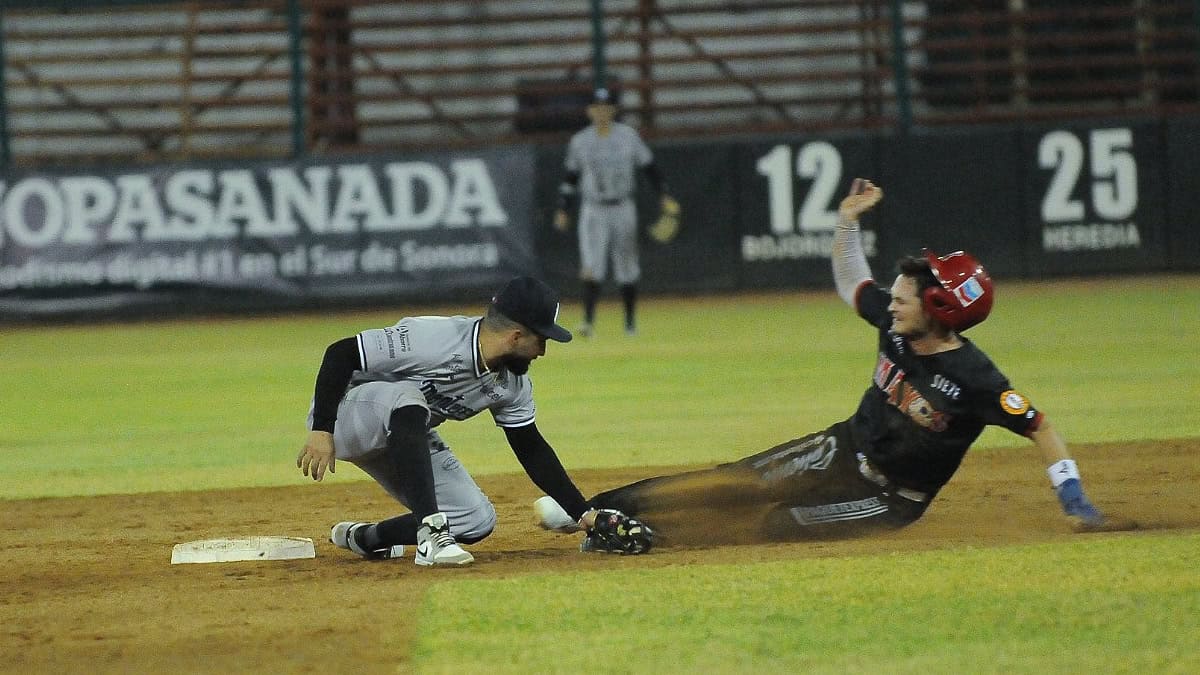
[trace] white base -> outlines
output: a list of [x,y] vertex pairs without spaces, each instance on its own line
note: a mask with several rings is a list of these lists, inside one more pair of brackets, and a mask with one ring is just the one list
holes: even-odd
[[283,560],[315,558],[315,548],[312,540],[308,538],[272,536],[253,536],[240,538],[227,538],[203,540],[177,544],[173,547],[171,564],[226,562],[254,560]]

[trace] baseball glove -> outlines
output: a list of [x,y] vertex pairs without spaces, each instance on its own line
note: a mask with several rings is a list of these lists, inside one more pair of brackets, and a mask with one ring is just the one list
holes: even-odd
[[649,228],[649,233],[652,239],[659,243],[665,244],[674,240],[678,233],[680,224],[680,215],[681,209],[679,203],[669,195],[662,195],[659,219]]
[[653,544],[654,532],[647,526],[641,522],[613,509],[600,509],[597,513],[595,524],[588,532],[582,548],[586,551],[594,551],[609,552],[630,555],[642,554],[650,550]]

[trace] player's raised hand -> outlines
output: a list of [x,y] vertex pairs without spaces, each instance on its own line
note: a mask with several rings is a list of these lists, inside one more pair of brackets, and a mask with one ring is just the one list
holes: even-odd
[[843,220],[850,221],[857,220],[859,216],[874,207],[883,197],[883,191],[869,180],[861,178],[855,178],[852,182],[848,195],[842,201],[839,207],[839,215]]
[[327,432],[314,430],[309,433],[306,443],[298,455],[296,464],[301,470],[303,475],[310,476],[316,481],[322,481],[327,468],[330,473],[335,473],[335,461],[336,461],[333,435]]

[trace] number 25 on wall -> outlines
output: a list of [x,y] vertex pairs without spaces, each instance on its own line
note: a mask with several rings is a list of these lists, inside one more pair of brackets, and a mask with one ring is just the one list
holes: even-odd
[[817,141],[802,145],[796,155],[793,175],[813,182],[798,213],[794,209],[792,148],[785,144],[777,145],[757,160],[757,172],[767,177],[770,221],[771,232],[780,235],[800,232],[821,232],[834,230],[837,222],[837,212],[828,208],[832,202],[842,177],[842,160],[839,150],[829,142]]
[[[1106,220],[1115,221],[1127,218],[1136,210],[1138,201],[1137,178],[1137,164],[1132,153],[1133,137],[1129,128],[1093,129],[1088,134],[1088,155],[1090,159],[1091,203],[1096,215]],[[1083,222],[1087,211],[1083,200],[1071,197],[1081,177],[1084,161],[1084,144],[1076,134],[1061,129],[1043,135],[1038,148],[1038,162],[1041,169],[1054,170],[1041,206],[1041,217],[1045,223]]]

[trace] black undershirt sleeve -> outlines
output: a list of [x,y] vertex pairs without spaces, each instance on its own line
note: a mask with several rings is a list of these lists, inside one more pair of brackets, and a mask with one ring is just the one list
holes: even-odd
[[586,501],[578,489],[570,479],[555,452],[538,430],[534,423],[525,426],[504,429],[509,443],[521,464],[533,482],[544,492],[556,500],[573,519],[578,520],[588,508]]
[[577,196],[578,183],[581,175],[577,172],[567,172],[559,186],[559,190],[557,206],[559,209],[566,210],[572,207]]
[[337,407],[344,394],[354,372],[362,367],[358,350],[356,337],[349,337],[333,343],[326,350],[316,379],[314,397],[313,430],[333,433],[337,414]]

